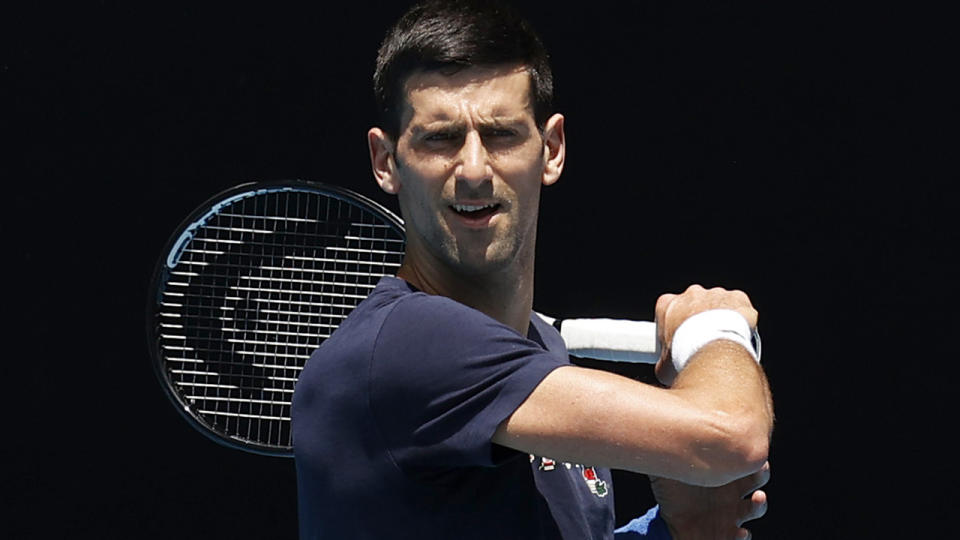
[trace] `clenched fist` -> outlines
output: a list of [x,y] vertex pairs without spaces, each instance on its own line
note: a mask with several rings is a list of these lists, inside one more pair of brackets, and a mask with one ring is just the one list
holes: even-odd
[[752,305],[749,298],[744,292],[737,290],[728,290],[718,287],[707,289],[694,283],[681,294],[665,294],[660,296],[656,303],[655,312],[661,355],[655,369],[658,379],[665,384],[671,385],[677,374],[670,359],[672,340],[677,328],[689,317],[701,312],[714,309],[728,309],[736,311],[745,318],[752,329],[757,325],[758,314]]

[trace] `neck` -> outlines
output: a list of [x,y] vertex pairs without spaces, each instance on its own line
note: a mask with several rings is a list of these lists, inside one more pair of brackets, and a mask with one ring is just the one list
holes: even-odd
[[408,244],[406,256],[397,276],[405,280],[423,292],[445,296],[484,313],[498,321],[517,330],[521,335],[526,336],[533,304],[533,252],[516,258],[515,262],[502,269],[485,273],[464,274],[442,262],[434,260],[429,264],[423,264],[415,245]]

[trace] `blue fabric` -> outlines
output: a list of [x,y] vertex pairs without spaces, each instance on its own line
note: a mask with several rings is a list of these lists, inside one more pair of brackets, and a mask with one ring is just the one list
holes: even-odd
[[612,480],[608,470],[524,454],[491,443],[495,430],[552,370],[569,363],[565,346],[555,329],[534,316],[526,337],[478,311],[444,297],[422,294],[401,279],[386,277],[309,359],[296,385],[292,414],[301,538],[388,538],[611,539],[614,526]]
[[672,539],[667,526],[659,514],[659,506],[655,506],[648,511],[645,515],[634,519],[622,527],[615,530],[614,536],[616,540],[644,539],[649,540],[670,540]]

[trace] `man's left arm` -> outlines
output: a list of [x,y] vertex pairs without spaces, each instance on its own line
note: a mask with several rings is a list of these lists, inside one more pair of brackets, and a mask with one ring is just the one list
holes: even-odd
[[651,486],[659,505],[615,531],[615,539],[620,540],[679,540],[748,539],[752,536],[743,526],[746,522],[763,517],[767,508],[767,495],[760,488],[768,482],[770,475],[769,463],[759,471],[726,485],[712,488],[690,485],[670,479],[651,477]]

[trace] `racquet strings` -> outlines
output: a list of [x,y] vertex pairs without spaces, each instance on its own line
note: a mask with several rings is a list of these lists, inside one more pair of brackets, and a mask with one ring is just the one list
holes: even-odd
[[311,353],[372,290],[382,275],[394,275],[403,258],[403,231],[379,213],[345,197],[306,190],[258,190],[234,200],[200,222],[169,272],[156,315],[162,368],[188,414],[215,433],[241,445],[288,452],[292,447],[290,412],[295,382]]

